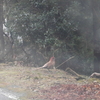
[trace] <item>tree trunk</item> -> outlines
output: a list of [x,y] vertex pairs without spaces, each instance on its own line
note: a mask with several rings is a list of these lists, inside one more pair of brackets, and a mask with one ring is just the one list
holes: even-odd
[[100,4],[99,6],[100,2],[99,0],[92,0],[92,4],[93,18],[93,35],[94,49],[94,71],[96,72],[100,72]]
[[3,61],[4,59],[4,43],[3,30],[3,0],[0,0],[0,61]]

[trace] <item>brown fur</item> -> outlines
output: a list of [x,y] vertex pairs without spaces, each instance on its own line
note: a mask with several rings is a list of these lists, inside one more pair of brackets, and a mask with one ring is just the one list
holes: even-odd
[[49,61],[41,67],[45,68],[44,67],[50,68],[54,67],[52,68],[55,68],[55,57],[51,57]]
[[50,68],[54,68],[55,70],[55,57],[51,57],[50,60],[41,67],[35,69],[47,68],[45,67]]

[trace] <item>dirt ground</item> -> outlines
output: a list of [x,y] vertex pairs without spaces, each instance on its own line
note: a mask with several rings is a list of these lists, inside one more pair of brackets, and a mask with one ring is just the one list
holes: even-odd
[[[24,95],[19,96],[20,100],[66,100],[64,99],[50,99],[49,97],[45,98],[47,96],[44,94],[44,90],[45,91],[52,88],[52,87],[56,87],[64,84],[65,85],[76,85],[74,84],[78,85],[82,85],[90,83],[92,83],[96,80],[95,79],[91,79],[87,77],[85,78],[87,79],[78,80],[77,81],[76,76],[71,75],[68,73],[64,71],[57,69],[49,69],[51,70],[45,69],[36,69],[33,67],[28,67],[16,66],[0,65],[0,88],[5,88],[11,91],[16,92]],[[97,80],[95,81],[100,83],[99,80]],[[48,92],[51,93],[52,95],[52,92]],[[93,100],[95,100],[94,98]]]

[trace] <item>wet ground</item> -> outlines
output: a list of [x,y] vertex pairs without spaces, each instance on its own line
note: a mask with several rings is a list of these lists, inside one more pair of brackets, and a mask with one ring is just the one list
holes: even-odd
[[7,97],[2,94],[0,94],[0,100],[12,100],[12,99]]
[[6,89],[0,88],[0,100],[20,100],[19,97],[20,94],[16,93],[14,93]]

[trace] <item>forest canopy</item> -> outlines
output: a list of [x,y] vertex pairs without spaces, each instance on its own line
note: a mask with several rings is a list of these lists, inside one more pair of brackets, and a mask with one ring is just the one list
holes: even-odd
[[100,32],[99,24],[100,6],[99,8],[100,1],[96,0],[84,0],[86,1],[80,0],[3,0],[3,26],[4,47],[5,45],[4,54],[4,60],[7,61],[11,61],[18,60],[22,61],[26,64],[30,64],[30,66],[34,66],[35,67],[43,65],[50,57],[55,56],[56,60],[56,66],[63,62],[67,59],[72,56],[74,56],[74,58],[60,66],[61,69],[66,69],[68,66],[78,72],[83,72],[81,73],[87,74],[91,73],[94,71],[99,71],[99,64],[100,56],[99,58],[100,50],[100,46],[99,48],[100,40],[100,35],[99,30]]

